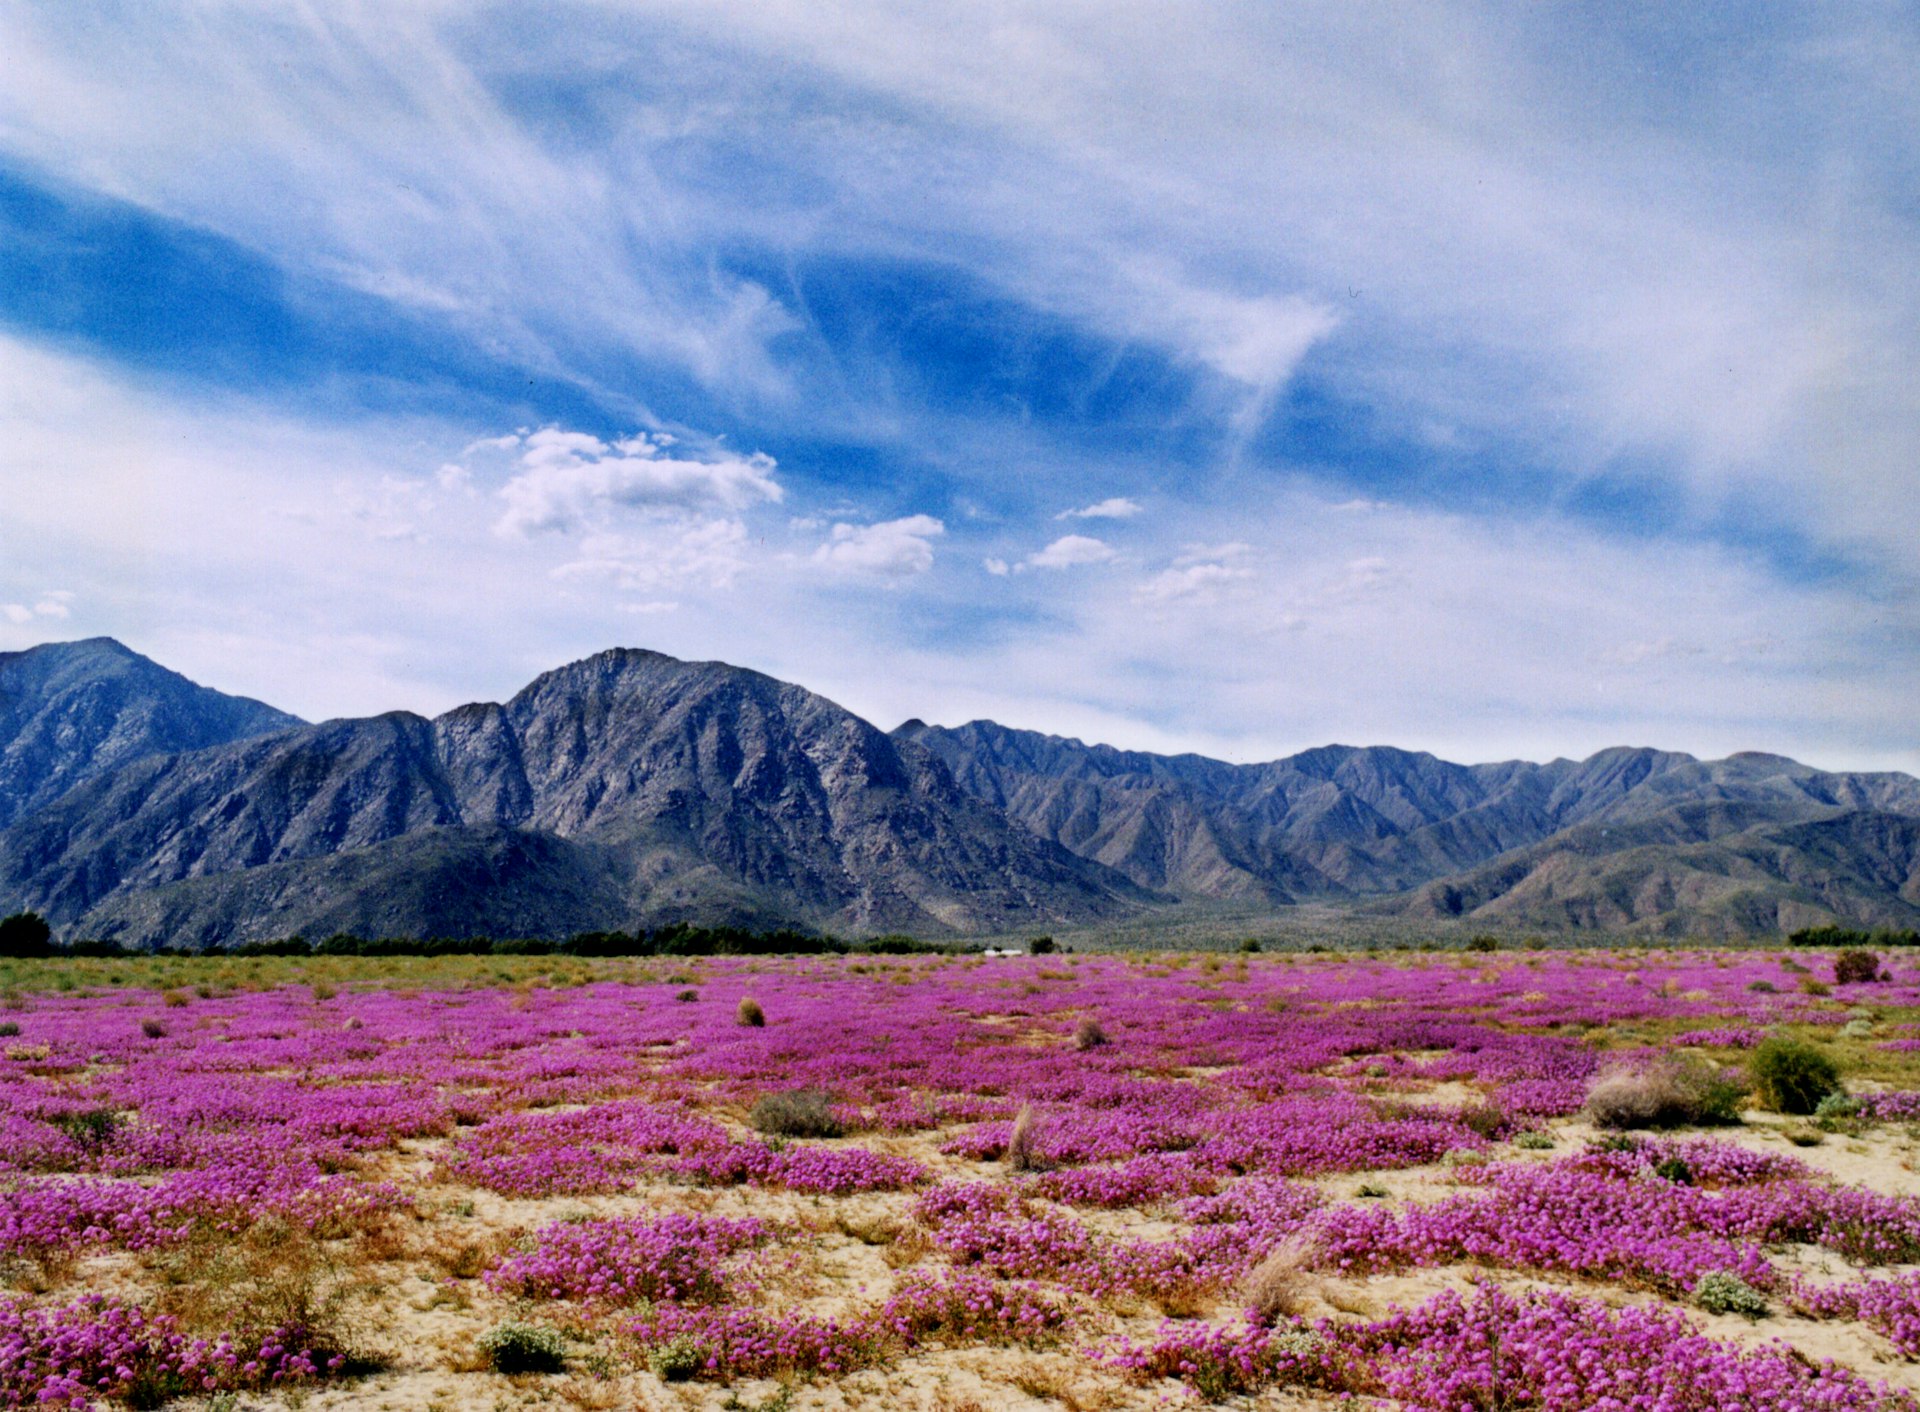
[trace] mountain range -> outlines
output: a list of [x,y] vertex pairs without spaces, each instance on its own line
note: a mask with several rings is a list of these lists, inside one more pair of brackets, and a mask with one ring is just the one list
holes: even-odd
[[316,724],[196,685],[107,638],[0,654],[0,911],[37,910],[65,936],[212,947],[293,934],[553,936],[688,921],[929,935],[994,934],[1132,920],[1186,904],[1274,910],[1298,903],[1341,904],[1407,923],[1743,936],[1827,923],[1910,926],[1920,921],[1920,781],[1902,774],[1829,773],[1760,753],[1713,761],[1647,749],[1610,749],[1583,761],[1460,765],[1396,748],[1329,746],[1261,765],[1123,751],[978,721],[952,729],[911,721],[889,734],[806,689],[739,668],[617,648],[545,673],[505,703],[473,703],[432,719],[404,712]]

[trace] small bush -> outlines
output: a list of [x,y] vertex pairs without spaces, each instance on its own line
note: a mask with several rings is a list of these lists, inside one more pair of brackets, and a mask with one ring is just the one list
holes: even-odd
[[691,1336],[682,1334],[653,1349],[648,1358],[649,1369],[664,1382],[683,1382],[696,1378],[705,1367],[709,1357],[706,1348]]
[[1495,936],[1482,934],[1474,936],[1466,944],[1467,951],[1485,953],[1496,952],[1502,949],[1501,940]]
[[1239,944],[1239,952],[1246,954],[1256,954],[1262,951],[1261,942],[1256,938],[1248,937]]
[[740,1025],[750,1027],[765,1027],[766,1017],[760,1004],[753,997],[743,996],[738,1003],[736,1010],[736,1022]]
[[1715,1271],[1701,1276],[1692,1290],[1694,1301],[1707,1312],[1719,1314],[1732,1313],[1751,1318],[1766,1317],[1770,1309],[1763,1295],[1735,1274]]
[[1303,1312],[1310,1297],[1317,1292],[1320,1282],[1312,1273],[1313,1251],[1307,1243],[1297,1239],[1284,1242],[1272,1250],[1247,1276],[1244,1293],[1249,1313],[1256,1322],[1269,1327],[1282,1319],[1295,1317]]
[[1826,1097],[1842,1090],[1838,1066],[1824,1051],[1805,1043],[1776,1036],[1765,1041],[1752,1052],[1748,1070],[1761,1105],[1783,1114],[1812,1115]]
[[756,1130],[772,1136],[807,1138],[836,1138],[844,1135],[844,1126],[832,1112],[830,1096],[820,1090],[801,1088],[766,1094],[756,1101],[748,1119]]
[[1690,1166],[1682,1157],[1672,1156],[1663,1159],[1655,1163],[1652,1169],[1654,1175],[1677,1185],[1688,1186],[1694,1185],[1694,1175]]
[[1057,949],[1055,940],[1050,936],[1040,936],[1029,939],[1027,951],[1032,955],[1040,955],[1053,954]]
[[498,1325],[479,1338],[478,1347],[494,1370],[501,1373],[557,1373],[563,1369],[565,1362],[564,1340],[556,1330],[508,1321]]
[[1618,1072],[1602,1077],[1588,1093],[1587,1112],[1598,1127],[1618,1129],[1661,1128],[1688,1125],[1718,1125],[1738,1122],[1743,1086],[1704,1060],[1690,1056],[1668,1056],[1639,1072]]
[[1849,948],[1839,952],[1835,957],[1834,978],[1836,984],[1852,984],[1878,982],[1881,978],[1880,959],[1875,952],[1860,948]]
[[699,1001],[699,992],[694,989],[687,989],[677,992],[674,998],[677,1002],[686,1003],[693,1003]]
[[21,1032],[19,1024],[13,1021],[0,1022],[0,1037],[17,1037]]
[[1104,1046],[1109,1043],[1108,1037],[1098,1022],[1090,1017],[1081,1020],[1076,1027],[1074,1038],[1074,1045],[1076,1049],[1083,1051]]
[[156,1019],[149,1018],[142,1021],[140,1027],[143,1034],[150,1039],[157,1039],[165,1037],[168,1032],[167,1026],[162,1022]]
[[1822,1098],[1814,1111],[1813,1116],[1820,1121],[1833,1121],[1856,1118],[1860,1111],[1860,1099],[1840,1091],[1835,1091]]
[[1546,1132],[1537,1130],[1518,1133],[1511,1140],[1512,1146],[1525,1150],[1550,1150],[1556,1146],[1554,1138]]
[[1503,1109],[1493,1102],[1482,1101],[1465,1107],[1461,1110],[1459,1120],[1463,1127],[1488,1140],[1499,1140],[1509,1129],[1509,1120]]
[[1750,992],[1762,994],[1777,994],[1777,987],[1769,981],[1762,979],[1751,982],[1747,987]]
[[96,1108],[62,1115],[51,1119],[53,1124],[81,1147],[90,1151],[97,1151],[110,1143],[120,1128],[120,1118],[113,1109]]
[[1355,1198],[1360,1199],[1389,1199],[1392,1193],[1386,1186],[1374,1183],[1362,1183],[1355,1189]]
[[1013,1124],[1003,1155],[1004,1162],[1012,1172],[1026,1172],[1040,1170],[1041,1162],[1037,1149],[1038,1116],[1030,1104],[1022,1107]]

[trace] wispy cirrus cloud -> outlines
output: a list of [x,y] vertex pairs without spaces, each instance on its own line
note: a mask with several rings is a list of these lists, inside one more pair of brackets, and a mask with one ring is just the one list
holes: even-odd
[[[644,624],[662,645],[774,667],[886,657],[903,712],[932,717],[986,671],[1025,724],[1205,733],[1158,697],[1200,681],[1236,740],[1269,730],[1256,706],[1312,675],[1290,743],[1371,730],[1414,740],[1426,710],[1463,722],[1455,748],[1508,754],[1515,731],[1620,733],[1887,758],[1911,728],[1888,689],[1920,668],[1920,236],[1910,176],[1920,161],[1920,26],[1901,8],[1510,11],[1486,4],[1084,8],[1022,0],[983,24],[974,5],[656,0],[288,9],[156,2],[96,24],[71,6],[0,9],[0,236],[21,276],[0,286],[14,387],[0,386],[0,602],[8,636],[177,623],[169,643],[244,643],[331,706],[350,659],[373,707],[386,687],[476,693],[503,649],[536,667]],[[298,664],[273,644],[318,632],[339,650]],[[464,637],[463,600],[514,630]],[[820,683],[879,709],[895,699],[854,679]],[[37,610],[47,583],[74,590],[68,620]],[[1066,685],[1045,667],[1067,651],[1087,668]],[[89,388],[113,419],[71,404],[64,387]]]

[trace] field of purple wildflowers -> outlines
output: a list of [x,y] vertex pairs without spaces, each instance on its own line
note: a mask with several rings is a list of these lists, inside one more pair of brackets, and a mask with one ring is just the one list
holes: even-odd
[[[1540,951],[1446,953],[636,960],[550,958],[65,961],[9,964],[0,984],[0,1406],[745,1408],[1113,1409],[1181,1404],[1442,1409],[1920,1409],[1920,957],[1891,956],[1887,980],[1835,985],[1830,955],[1810,951]],[[1851,1094],[1808,1119],[1747,1110],[1736,1124],[1645,1132],[1599,1130],[1583,1115],[1590,1087],[1685,1055],[1729,1082],[1769,1035],[1811,1041],[1839,1063]],[[770,1094],[836,1137],[787,1135],[765,1120]]]

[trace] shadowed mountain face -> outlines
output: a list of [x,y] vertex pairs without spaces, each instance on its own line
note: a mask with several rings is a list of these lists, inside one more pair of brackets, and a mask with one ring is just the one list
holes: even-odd
[[[1765,918],[1757,930],[1774,930],[1779,917],[1873,921],[1901,916],[1897,865],[1859,862],[1879,828],[1920,817],[1920,782],[1906,775],[1825,773],[1777,756],[1742,753],[1717,762],[1647,749],[1610,749],[1585,760],[1462,766],[1391,748],[1324,747],[1271,763],[1248,765],[1120,751],[978,721],[952,730],[910,721],[895,733],[938,754],[960,784],[1034,830],[1147,886],[1190,898],[1285,900],[1345,898],[1422,889],[1405,908],[1409,915],[1469,917],[1533,926],[1688,929],[1690,916]],[[1798,861],[1752,877],[1747,901],[1729,911],[1703,882],[1646,889],[1634,906],[1619,902],[1620,876],[1593,860],[1666,858],[1737,836],[1752,851],[1773,835]],[[1810,883],[1816,841],[1831,870],[1867,867],[1857,885]],[[1557,873],[1550,906],[1520,884],[1551,861]]]
[[292,934],[546,935],[687,921],[942,934],[1010,931],[1099,921],[1177,899],[1259,906],[1342,899],[1378,913],[1536,928],[1745,935],[1834,921],[1905,926],[1920,920],[1920,781],[1900,774],[1835,774],[1763,754],[1709,761],[1646,749],[1613,749],[1584,760],[1463,766],[1399,749],[1331,746],[1255,766],[1123,751],[977,722],[953,730],[910,722],[889,736],[805,689],[733,667],[616,649],[547,673],[504,704],[469,704],[432,721],[406,713],[308,726],[267,707],[200,688],[107,640],[0,655],[0,912],[32,907],[69,935],[213,945]]
[[[897,742],[821,697],[748,671],[616,649],[544,675],[507,703],[465,706],[432,721],[408,714],[329,722],[268,737],[136,760],[95,775],[0,833],[0,906],[31,906],[75,934],[217,942],[316,930],[351,912],[357,927],[382,933],[458,934],[499,928],[536,935],[673,920],[813,923],[853,930],[973,931],[1094,920],[1149,900],[1124,879],[1037,838],[958,788],[929,752]],[[343,912],[342,888],[358,898]]]
[[253,700],[233,697],[202,687],[107,638],[44,645],[22,652],[0,654],[0,829],[94,777],[140,757],[200,748],[298,727],[300,720]]

